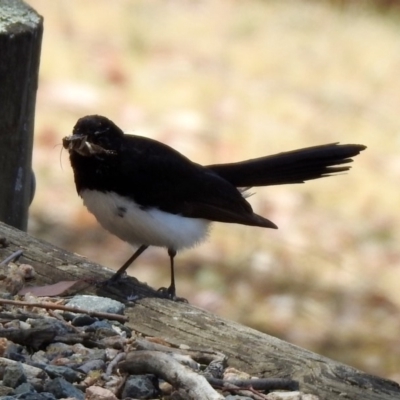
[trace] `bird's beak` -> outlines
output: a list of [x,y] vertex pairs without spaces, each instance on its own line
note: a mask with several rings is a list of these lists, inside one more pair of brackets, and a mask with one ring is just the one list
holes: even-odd
[[101,154],[116,155],[116,152],[112,150],[108,150],[96,144],[90,143],[87,139],[87,135],[73,134],[75,135],[64,137],[63,140],[63,147],[69,151],[70,153],[75,152],[81,155],[86,157]]
[[90,155],[90,147],[88,146],[87,137],[86,135],[80,135],[74,134],[76,135],[68,136],[63,138],[63,147],[69,151],[70,153],[75,151],[76,152],[84,156],[86,156]]

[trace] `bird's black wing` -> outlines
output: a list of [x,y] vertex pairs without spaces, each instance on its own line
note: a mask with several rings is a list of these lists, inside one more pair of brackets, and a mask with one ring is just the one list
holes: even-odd
[[124,143],[118,156],[121,160],[118,170],[114,174],[113,184],[116,192],[131,198],[144,207],[155,207],[167,212],[193,218],[203,218],[208,220],[265,227],[277,228],[272,222],[254,213],[250,205],[235,187],[212,171],[198,164],[194,163],[170,147],[154,140],[132,135],[125,135]]

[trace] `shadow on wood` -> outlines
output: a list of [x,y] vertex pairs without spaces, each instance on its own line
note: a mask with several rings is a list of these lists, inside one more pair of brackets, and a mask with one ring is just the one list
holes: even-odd
[[[300,382],[300,390],[317,395],[324,400],[344,399],[361,400],[391,400],[400,399],[400,386],[395,382],[366,374],[355,369],[244,326],[217,316],[187,304],[157,298],[158,294],[146,285],[140,284],[130,277],[118,285],[100,290],[93,286],[86,288],[84,293],[108,296],[129,304],[125,312],[129,319],[128,326],[144,335],[160,337],[174,345],[186,344],[192,348],[211,349],[222,352],[229,357],[229,365],[259,377],[291,378]],[[34,284],[49,284],[64,280],[71,280],[89,277],[99,280],[111,277],[113,272],[90,262],[84,258],[64,251],[4,224],[0,223],[0,238],[4,238],[8,243],[6,247],[0,247],[0,261],[20,248],[24,253],[19,262],[31,264],[38,274]],[[139,300],[133,303],[126,302],[127,296],[138,296]]]

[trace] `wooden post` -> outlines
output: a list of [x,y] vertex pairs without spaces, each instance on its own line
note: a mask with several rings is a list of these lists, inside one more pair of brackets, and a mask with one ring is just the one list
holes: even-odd
[[36,93],[38,85],[38,77],[41,43],[43,28],[43,19],[31,8],[20,0],[0,0],[0,220],[21,230],[27,230],[28,208],[33,194],[34,180],[31,167]]

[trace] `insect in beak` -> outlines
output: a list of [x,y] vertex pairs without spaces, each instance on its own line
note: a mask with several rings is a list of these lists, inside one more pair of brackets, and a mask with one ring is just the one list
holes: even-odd
[[101,154],[114,155],[118,154],[114,151],[105,149],[99,145],[88,142],[86,135],[78,135],[74,134],[76,135],[68,136],[63,138],[63,147],[69,151],[70,153],[74,151],[83,156],[89,156]]

